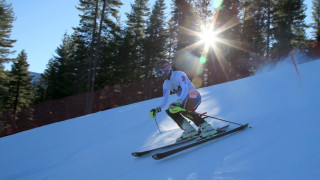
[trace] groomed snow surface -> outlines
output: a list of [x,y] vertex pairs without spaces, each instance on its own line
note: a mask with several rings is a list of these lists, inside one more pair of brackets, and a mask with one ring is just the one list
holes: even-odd
[[[301,83],[291,62],[280,63],[273,71],[260,73],[248,78],[200,89],[203,99],[197,112],[208,112],[208,115],[240,123],[249,123],[253,128],[244,130],[231,135],[196,147],[161,160],[155,160],[151,158],[152,153],[140,158],[132,157],[131,152],[157,147],[173,142],[182,132],[174,122],[163,112],[158,114],[157,118],[161,131],[160,135],[154,120],[148,116],[149,110],[157,106],[162,99],[158,98],[117,108],[19,133],[11,136],[0,138],[0,180],[16,180],[20,179],[35,180],[39,179],[66,180],[98,179],[105,180],[192,180],[225,179],[284,180],[319,179],[320,173],[320,60],[298,65],[301,79]],[[216,127],[221,126],[227,123],[212,119],[206,119]],[[173,95],[170,100],[175,101],[177,96]]]

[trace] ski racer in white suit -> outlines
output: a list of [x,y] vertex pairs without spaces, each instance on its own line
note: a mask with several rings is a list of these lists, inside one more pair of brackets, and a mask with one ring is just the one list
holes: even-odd
[[[178,98],[175,102],[171,103],[169,107],[166,112],[177,124],[184,131],[181,136],[176,140],[179,141],[186,139],[189,139],[199,135],[200,138],[204,138],[211,135],[215,134],[216,130],[195,112],[195,111],[201,102],[201,95],[195,87],[190,81],[186,74],[181,71],[172,71],[172,66],[167,60],[163,60],[158,62],[156,66],[156,74],[164,80],[163,87],[163,96],[161,104],[156,108],[150,110],[150,117],[155,118],[156,113],[159,113],[167,104],[169,99],[170,93],[177,94]],[[198,131],[184,118],[186,117],[191,120],[198,127]]]

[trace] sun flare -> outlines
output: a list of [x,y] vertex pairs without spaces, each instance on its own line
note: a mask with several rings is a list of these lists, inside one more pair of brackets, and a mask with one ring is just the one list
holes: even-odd
[[[220,24],[217,27],[216,24],[220,10],[217,8],[213,19],[206,23],[200,20],[199,25],[200,25],[199,29],[195,30],[190,29],[186,27],[182,26],[179,27],[182,31],[185,34],[196,37],[197,41],[179,50],[177,53],[181,54],[184,58],[183,54],[190,52],[197,51],[199,56],[197,59],[199,65],[198,69],[200,69],[205,65],[208,60],[212,61],[216,61],[218,65],[220,65],[226,76],[228,76],[228,72],[226,71],[224,67],[227,63],[227,60],[225,56],[224,48],[234,48],[242,51],[251,52],[242,46],[243,43],[240,40],[234,39],[230,36],[228,31],[239,24],[238,18],[232,18],[222,24]],[[219,0],[220,4],[224,0]],[[180,60],[183,61],[183,58]]]
[[215,44],[216,40],[216,35],[215,31],[212,30],[212,28],[205,28],[207,29],[203,29],[199,34],[199,35],[201,42],[202,42],[206,45],[204,46],[213,46]]

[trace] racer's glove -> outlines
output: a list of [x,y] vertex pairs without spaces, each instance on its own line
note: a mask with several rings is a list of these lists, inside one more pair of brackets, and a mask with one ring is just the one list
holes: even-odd
[[178,98],[177,102],[175,102],[171,104],[170,104],[169,108],[169,112],[173,114],[178,113],[182,111],[186,111],[187,110],[181,107],[181,102],[180,104],[181,100],[179,99]]
[[156,107],[158,108],[155,108],[151,110],[150,111],[149,115],[151,118],[155,118],[156,114],[159,112],[161,112],[161,108],[160,107]]

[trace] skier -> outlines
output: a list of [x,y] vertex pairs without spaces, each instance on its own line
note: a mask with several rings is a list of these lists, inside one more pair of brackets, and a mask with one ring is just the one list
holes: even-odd
[[[156,114],[160,112],[165,107],[168,102],[170,92],[178,95],[178,99],[170,105],[166,112],[177,124],[184,131],[181,136],[176,140],[177,142],[182,140],[189,139],[195,137],[199,135],[200,138],[204,138],[213,135],[217,133],[215,129],[196,113],[195,111],[201,102],[201,95],[183,71],[172,71],[172,64],[165,60],[161,60],[156,65],[156,73],[157,77],[161,77],[164,81],[163,86],[163,96],[161,104],[157,107],[151,110],[150,111],[150,117],[155,118]],[[186,117],[192,121],[198,128],[198,132],[187,120],[183,117]]]

